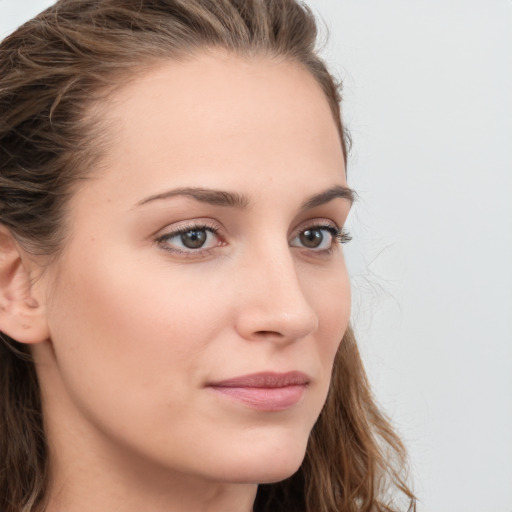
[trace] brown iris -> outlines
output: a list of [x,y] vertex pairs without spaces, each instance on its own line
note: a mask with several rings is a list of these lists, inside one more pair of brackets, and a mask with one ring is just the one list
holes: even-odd
[[189,230],[185,232],[180,235],[182,243],[186,247],[190,249],[194,249],[201,248],[207,240],[207,235],[206,230],[202,229],[195,229],[193,230]]
[[316,248],[320,246],[324,238],[324,235],[320,229],[308,229],[304,231],[299,235],[300,242],[303,246],[309,248]]

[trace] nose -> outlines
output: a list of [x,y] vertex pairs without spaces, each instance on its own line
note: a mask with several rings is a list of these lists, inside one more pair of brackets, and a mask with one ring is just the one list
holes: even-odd
[[254,254],[250,261],[244,265],[242,282],[237,297],[237,312],[236,327],[239,334],[244,338],[250,340],[269,340],[284,343],[292,342],[303,338],[317,330],[318,326],[318,315],[308,300],[304,289],[305,285],[301,283],[293,258],[288,247],[280,254]]

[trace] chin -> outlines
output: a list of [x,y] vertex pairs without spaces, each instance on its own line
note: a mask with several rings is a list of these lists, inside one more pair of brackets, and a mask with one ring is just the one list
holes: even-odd
[[260,484],[273,483],[287,479],[295,473],[300,467],[304,459],[306,446],[302,446],[302,442],[297,442],[294,446],[290,445],[264,450],[262,449],[259,454],[254,452],[247,454],[236,461],[234,465],[227,469],[226,479],[234,483],[255,483]]
[[302,458],[300,463],[286,468],[279,468],[277,471],[273,468],[268,468],[271,470],[266,473],[262,475],[254,482],[260,484],[270,484],[278,482],[283,481],[290,477],[298,471],[302,462],[303,458]]

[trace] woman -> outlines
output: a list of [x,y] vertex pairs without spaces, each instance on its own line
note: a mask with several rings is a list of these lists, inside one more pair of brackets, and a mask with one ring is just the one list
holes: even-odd
[[2,42],[0,58],[0,287],[0,376],[0,502],[2,511],[275,511],[342,512],[398,510],[389,497],[393,488],[413,500],[400,475],[404,457],[402,445],[374,404],[349,325],[350,289],[340,244],[349,239],[343,228],[354,195],[346,183],[346,132],[340,118],[338,87],[315,52],[316,25],[309,10],[291,0],[61,0]]

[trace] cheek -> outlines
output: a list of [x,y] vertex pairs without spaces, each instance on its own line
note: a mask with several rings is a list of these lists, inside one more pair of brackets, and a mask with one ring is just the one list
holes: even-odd
[[[54,376],[48,387],[54,393],[59,413],[53,417],[69,415],[71,410],[79,410],[82,418],[113,440],[124,440],[130,444],[152,452],[158,459],[163,443],[169,446],[169,451],[179,453],[190,433],[198,431],[203,436],[202,423],[198,423],[198,388],[207,370],[213,366],[210,345],[229,322],[225,300],[212,301],[213,289],[203,287],[199,294],[187,272],[173,272],[169,266],[156,265],[153,272],[148,272],[148,266],[119,258],[116,265],[107,265],[106,261],[89,262],[87,266],[75,264],[81,260],[75,259],[73,265],[62,267],[50,313],[52,339],[56,360]],[[153,441],[147,441],[148,432],[152,433]],[[174,443],[169,442],[169,436],[179,440]]]
[[220,302],[211,300],[212,290],[203,288],[199,294],[185,273],[171,272],[172,268],[156,265],[157,271],[149,272],[147,263],[116,258],[116,266],[105,260],[93,259],[86,264],[75,257],[72,265],[62,265],[49,316],[52,339],[60,370],[70,386],[80,393],[89,393],[93,387],[95,393],[116,395],[122,387],[129,387],[133,397],[146,394],[149,388],[165,383],[165,388],[182,386],[185,393],[187,380],[195,375],[200,355],[226,320],[218,318],[226,309]]
[[331,366],[342,338],[349,324],[351,309],[351,291],[349,278],[344,264],[338,266],[336,270],[330,274],[328,278],[323,279],[320,285],[315,286],[311,286],[311,291],[310,300],[314,308],[318,315],[320,332],[317,339],[321,347],[321,351],[325,362],[330,362]]

